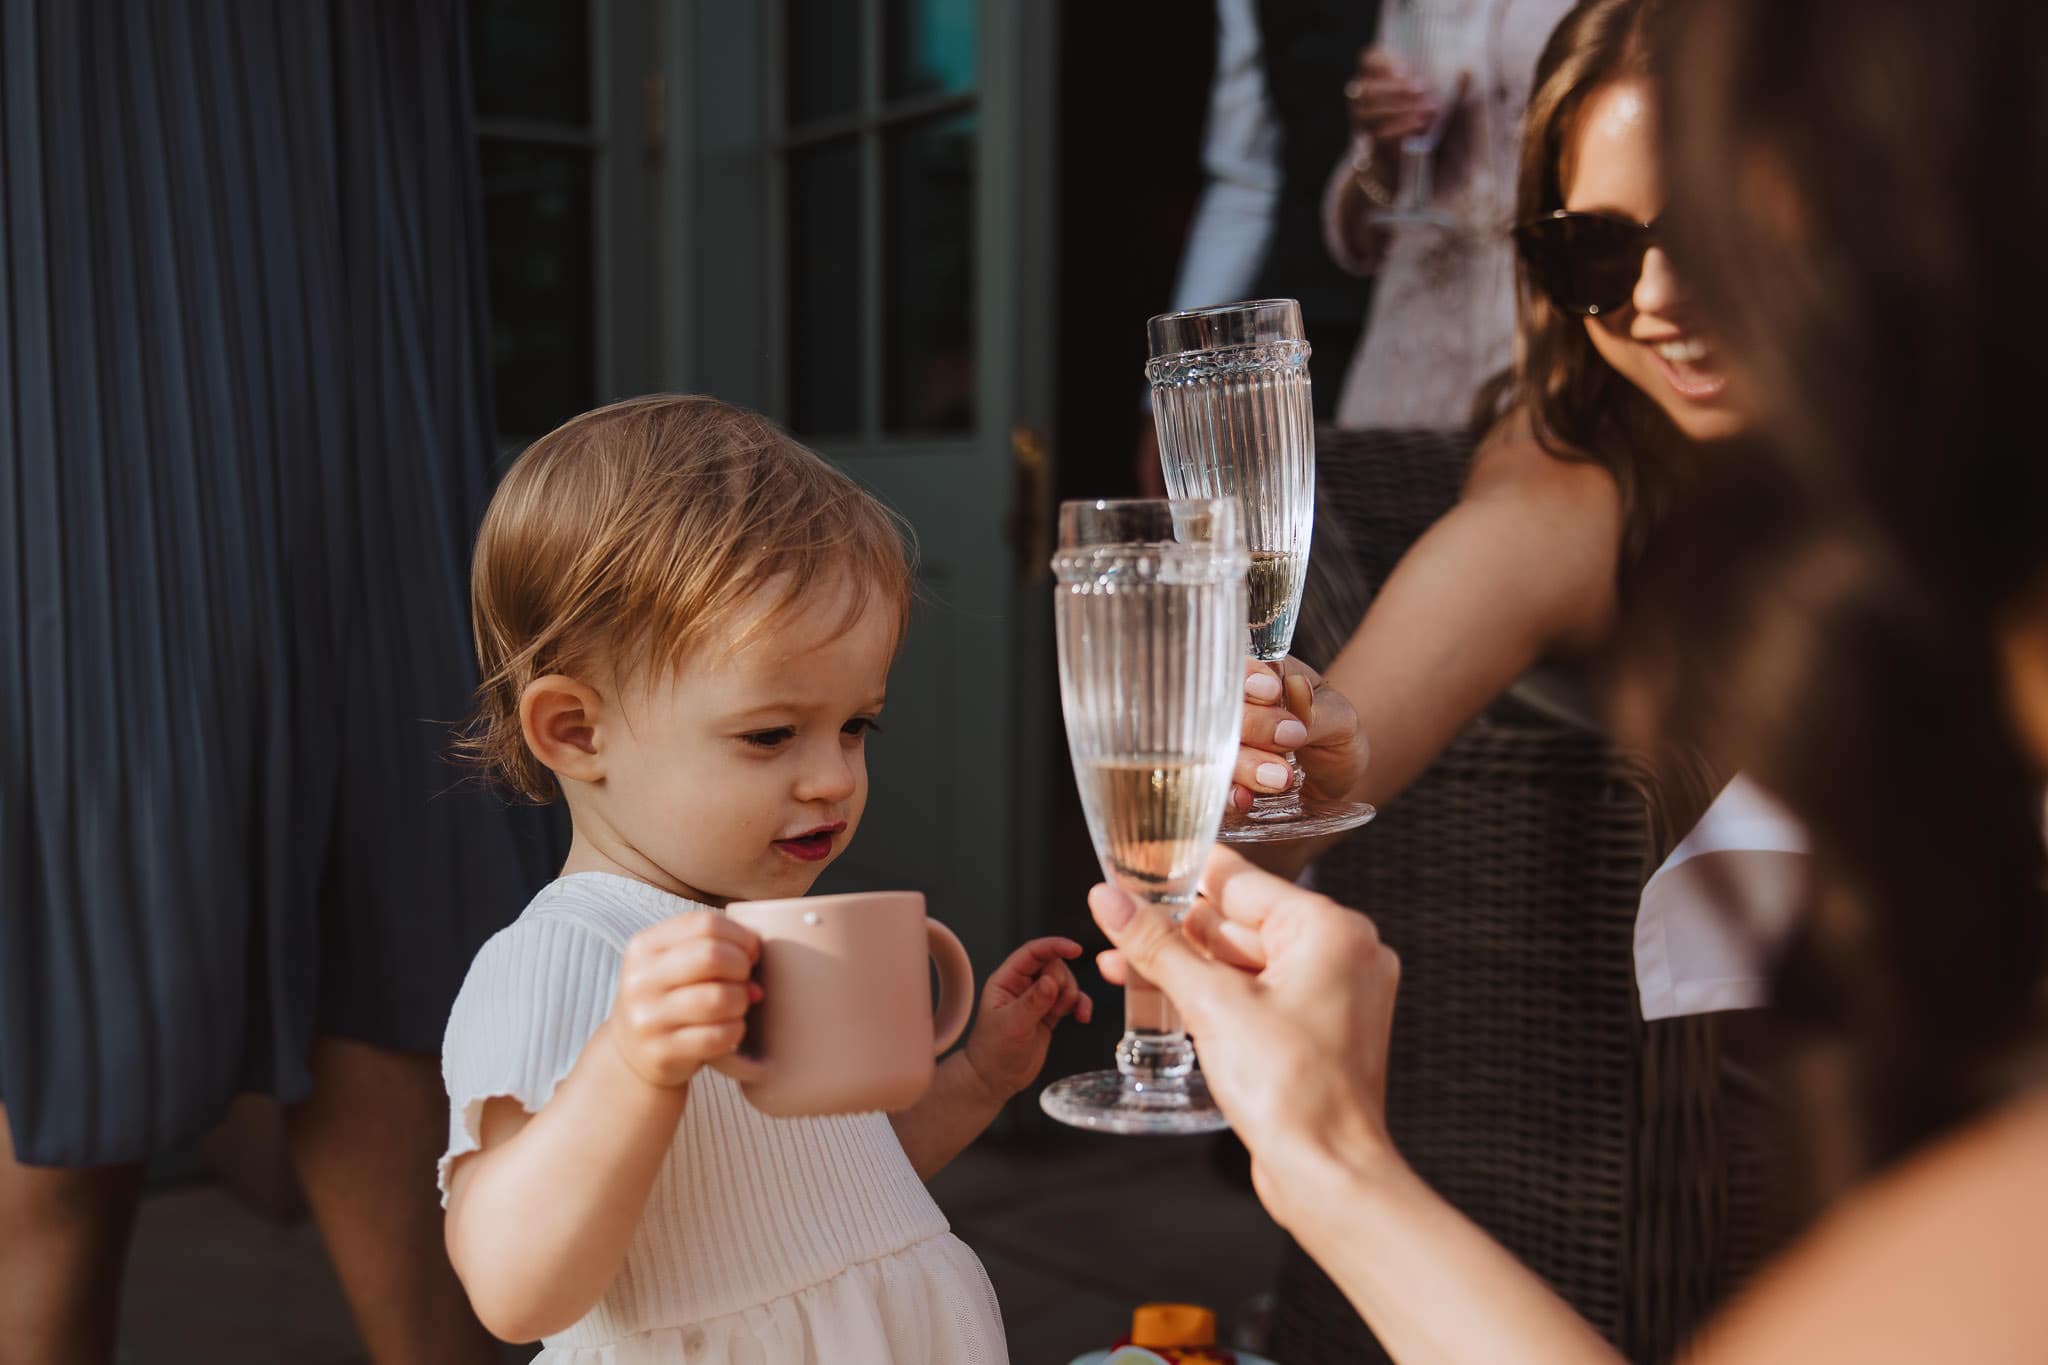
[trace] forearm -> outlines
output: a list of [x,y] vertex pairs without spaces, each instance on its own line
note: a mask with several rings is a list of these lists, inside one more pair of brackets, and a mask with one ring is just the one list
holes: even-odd
[[[1587,648],[1605,627],[1613,602],[1613,559],[1618,540],[1618,501],[1604,470],[1561,466],[1537,449],[1543,476],[1571,484],[1564,492],[1516,487],[1465,499],[1419,539],[1392,572],[1354,633],[1324,673],[1326,683],[1353,703],[1359,735],[1370,745],[1369,761],[1337,767],[1357,774],[1346,791],[1310,793],[1370,803],[1383,809],[1426,771],[1485,708],[1544,656]],[[1261,849],[1259,865],[1290,878],[1336,841],[1327,839]]]
[[[1295,1175],[1282,1201],[1295,1212],[1282,1221],[1368,1322],[1393,1359],[1403,1365],[1483,1365],[1512,1360],[1524,1365],[1614,1365],[1622,1358],[1544,1282],[1427,1185],[1390,1152],[1370,1162],[1326,1163],[1313,1175]],[[1275,1175],[1274,1164],[1261,1162],[1264,1175],[1286,1187],[1289,1177]]]
[[890,1122],[920,1179],[930,1179],[986,1130],[1008,1097],[999,1094],[983,1080],[962,1048],[938,1063],[932,1084],[922,1099],[909,1109],[890,1116]]
[[468,1158],[450,1202],[447,1239],[451,1258],[479,1316],[494,1333],[511,1340],[530,1340],[562,1330],[588,1313],[617,1273],[684,1109],[688,1087],[656,1087],[631,1071],[605,1026],[594,1035],[571,1072],[543,1108],[505,1138]]
[[[1361,734],[1386,737],[1372,746],[1371,759],[1357,782],[1338,799],[1370,803],[1382,811],[1424,773],[1495,696],[1509,687],[1525,665],[1518,657],[1491,675],[1457,677],[1447,688],[1431,693],[1414,678],[1398,675],[1357,680],[1342,660],[1331,668],[1330,680],[1348,695],[1376,697],[1377,705],[1359,705]],[[1328,850],[1352,835],[1346,832],[1309,839],[1239,846],[1248,859],[1265,870],[1294,881]]]

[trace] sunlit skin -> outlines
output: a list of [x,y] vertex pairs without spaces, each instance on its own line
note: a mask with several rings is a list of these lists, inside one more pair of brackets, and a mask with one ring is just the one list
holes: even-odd
[[[1664,250],[1653,246],[1646,254],[1629,306],[1584,320],[1591,341],[1609,365],[1658,404],[1684,434],[1695,441],[1708,442],[1738,435],[1746,423],[1732,396],[1728,372],[1719,365],[1707,338],[1697,331],[1691,303]],[[1565,206],[1568,210],[1612,214],[1638,222],[1654,222],[1664,209],[1665,193],[1658,152],[1654,94],[1646,81],[1628,77],[1599,88],[1588,97],[1565,168]]]
[[869,793],[865,746],[883,708],[897,625],[892,612],[871,599],[848,626],[845,593],[820,594],[773,618],[775,593],[763,590],[732,625],[732,635],[749,641],[737,650],[696,650],[680,670],[665,678],[643,669],[600,690],[563,674],[537,680],[527,690],[522,718],[562,780],[576,830],[564,873],[603,871],[629,876],[703,903],[802,896],[853,840]]

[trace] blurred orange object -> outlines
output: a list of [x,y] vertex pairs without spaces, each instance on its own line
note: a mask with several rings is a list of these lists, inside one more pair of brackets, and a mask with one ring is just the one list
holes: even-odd
[[1215,1339],[1215,1316],[1212,1310],[1192,1304],[1155,1303],[1141,1305],[1134,1311],[1130,1342],[1150,1349],[1162,1346],[1213,1346]]
[[1234,1365],[1236,1358],[1232,1352],[1215,1349],[1216,1328],[1214,1311],[1200,1306],[1187,1304],[1155,1303],[1142,1305],[1134,1310],[1131,1333],[1125,1344],[1141,1347],[1156,1353],[1177,1365]]

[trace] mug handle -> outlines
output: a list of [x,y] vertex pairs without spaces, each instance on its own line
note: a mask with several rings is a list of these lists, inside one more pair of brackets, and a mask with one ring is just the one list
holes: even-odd
[[948,927],[928,917],[925,922],[930,954],[938,969],[939,999],[935,1008],[933,1056],[943,1053],[957,1041],[968,1025],[974,999],[974,974],[971,961],[959,939]]

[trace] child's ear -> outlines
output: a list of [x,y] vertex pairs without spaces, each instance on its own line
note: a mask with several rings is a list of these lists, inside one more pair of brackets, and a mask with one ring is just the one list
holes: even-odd
[[604,768],[599,722],[604,701],[594,689],[564,674],[550,674],[531,681],[521,693],[520,718],[525,741],[532,753],[558,777],[591,784],[604,778]]

